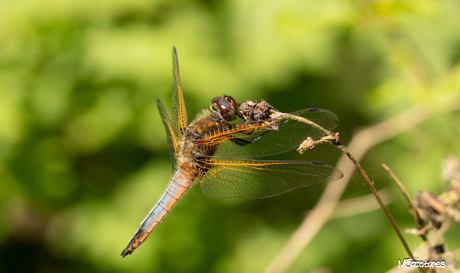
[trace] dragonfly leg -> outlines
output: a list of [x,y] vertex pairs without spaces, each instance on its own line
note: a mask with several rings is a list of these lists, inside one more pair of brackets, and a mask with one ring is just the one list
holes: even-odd
[[[253,143],[261,138],[266,134],[269,132],[271,132],[271,130],[267,131],[265,131],[265,132],[250,140],[243,139],[239,138],[231,139],[229,140],[236,144],[240,146],[243,146],[248,144]],[[286,119],[282,124],[278,125],[278,130],[284,126],[289,120],[290,119]],[[243,134],[249,135],[253,133],[254,131],[253,132],[245,133]]]
[[[244,146],[248,144],[253,143],[258,140],[262,137],[267,133],[271,131],[267,131],[254,138],[249,140],[248,140],[240,138],[231,139],[229,140],[236,144],[240,146]],[[250,134],[252,133],[247,133]]]

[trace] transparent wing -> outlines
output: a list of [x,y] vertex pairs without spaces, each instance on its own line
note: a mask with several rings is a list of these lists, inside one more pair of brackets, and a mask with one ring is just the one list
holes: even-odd
[[256,160],[230,159],[225,158],[209,157],[202,164],[204,168],[200,170],[200,175],[199,179],[203,193],[209,197],[214,198],[265,198],[278,195],[292,190],[298,188],[326,182],[334,181],[342,178],[343,174],[340,170],[334,167],[323,163],[311,161],[286,161]]
[[163,105],[160,99],[157,99],[157,106],[164,125],[167,137],[167,139],[172,168],[173,173],[176,169],[176,164],[177,160],[178,152],[180,148],[178,135],[176,133],[171,123]]
[[172,126],[177,136],[181,136],[183,133],[187,125],[187,118],[186,107],[184,101],[181,83],[179,66],[177,52],[175,47],[173,47],[173,72],[172,95],[172,111],[171,118]]
[[[255,124],[226,124],[227,128],[215,132],[199,140],[199,145],[218,145],[215,156],[230,158],[253,158],[278,154],[295,149],[309,136],[316,140],[324,136],[322,131],[308,124],[292,120],[283,119],[277,122],[276,127],[262,126]],[[294,112],[292,114],[303,117],[320,125],[326,129],[331,130],[337,126],[339,121],[336,115],[328,110],[314,108],[310,109],[306,109]],[[258,139],[250,144],[254,139]]]

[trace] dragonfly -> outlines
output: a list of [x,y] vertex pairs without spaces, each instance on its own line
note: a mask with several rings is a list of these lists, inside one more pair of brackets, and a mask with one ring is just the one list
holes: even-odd
[[[291,160],[258,160],[254,158],[273,155],[295,149],[308,137],[316,140],[324,136],[323,132],[313,126],[286,118],[268,122],[268,119],[253,115],[244,115],[238,109],[238,102],[231,96],[217,96],[211,100],[211,111],[203,110],[189,125],[188,122],[180,75],[178,58],[176,48],[173,47],[172,113],[169,117],[160,99],[157,99],[157,105],[166,133],[173,173],[169,186],[142,222],[125,249],[121,253],[122,258],[129,255],[143,243],[154,229],[191,186],[200,183],[203,194],[212,198],[265,198],[275,196],[298,188],[341,179],[344,174],[338,169],[322,162]],[[338,117],[326,109],[310,108],[291,113],[306,118],[330,131],[338,125]],[[243,122],[234,122],[238,117],[243,118]]]

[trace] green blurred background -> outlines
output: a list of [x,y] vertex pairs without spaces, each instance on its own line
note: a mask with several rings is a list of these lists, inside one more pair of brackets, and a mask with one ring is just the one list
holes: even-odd
[[[460,91],[460,2],[454,0],[438,1],[350,1],[338,0],[316,1],[241,1],[167,1],[121,0],[65,1],[61,0],[17,1],[1,0],[0,9],[0,272],[261,272],[267,266],[321,195],[324,186],[312,186],[269,199],[214,200],[204,196],[198,186],[191,189],[148,239],[134,254],[123,259],[119,256],[141,221],[163,192],[171,176],[165,133],[156,106],[158,96],[170,112],[172,69],[171,52],[173,44],[177,47],[185,99],[190,120],[216,96],[226,93],[240,101],[265,99],[280,111],[289,112],[310,107],[326,108],[337,114],[341,122],[337,129],[345,146],[357,130],[384,120],[421,103],[435,102],[442,97]],[[446,107],[437,103],[434,115],[420,125],[373,148],[363,160],[363,165],[378,189],[395,187],[379,165],[384,162],[393,169],[412,195],[419,189],[442,192],[441,163],[449,155],[460,156],[459,112],[445,112]],[[305,272],[324,267],[334,272],[380,272],[388,270],[407,255],[382,212],[378,211],[329,221],[287,272]],[[304,156],[291,152],[276,158],[311,159],[334,164],[342,153],[330,147],[320,147]],[[395,200],[389,207],[401,228],[415,227],[406,203],[395,190]],[[370,194],[361,178],[354,175],[343,200]],[[460,237],[450,236],[448,242],[449,249],[460,248]],[[412,250],[421,242],[412,235],[405,235]]]

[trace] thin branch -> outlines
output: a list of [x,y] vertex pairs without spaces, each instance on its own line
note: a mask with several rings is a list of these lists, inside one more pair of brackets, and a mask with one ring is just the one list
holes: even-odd
[[416,207],[404,186],[391,170],[386,164],[382,164],[383,169],[388,173],[391,178],[395,183],[398,187],[401,192],[406,199],[409,204],[415,218],[420,227],[424,229],[425,225]]
[[[391,178],[395,183],[398,187],[401,192],[406,199],[409,204],[411,212],[420,228],[420,229],[424,230],[425,226],[426,226],[419,213],[416,207],[404,186],[391,170],[386,164],[382,164],[383,169],[388,173]],[[427,237],[424,233],[420,234],[420,235],[423,240],[427,246],[428,247],[429,247],[429,243],[427,239]]]

